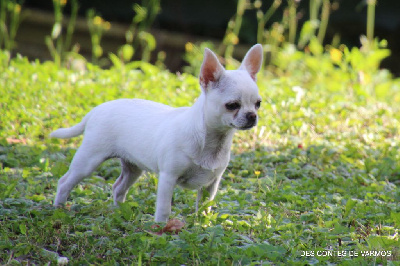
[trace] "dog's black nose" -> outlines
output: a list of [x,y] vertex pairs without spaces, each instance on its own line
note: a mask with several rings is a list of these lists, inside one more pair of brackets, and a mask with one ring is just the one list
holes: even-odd
[[248,112],[246,115],[246,119],[247,119],[249,124],[254,123],[256,121],[257,115],[253,112]]

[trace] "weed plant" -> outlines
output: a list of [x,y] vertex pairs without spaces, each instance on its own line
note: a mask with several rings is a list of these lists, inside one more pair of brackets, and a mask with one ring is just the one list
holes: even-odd
[[15,38],[21,19],[21,6],[20,1],[10,0],[1,0],[0,3],[0,49],[4,49],[11,52],[16,46],[15,42]]

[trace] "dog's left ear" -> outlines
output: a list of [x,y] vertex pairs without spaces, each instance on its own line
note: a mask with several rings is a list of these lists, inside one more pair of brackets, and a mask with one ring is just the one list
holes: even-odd
[[250,75],[253,80],[256,81],[256,75],[259,71],[260,70],[263,59],[263,49],[261,44],[256,44],[247,52],[244,58],[240,67],[238,68],[241,70],[246,70]]

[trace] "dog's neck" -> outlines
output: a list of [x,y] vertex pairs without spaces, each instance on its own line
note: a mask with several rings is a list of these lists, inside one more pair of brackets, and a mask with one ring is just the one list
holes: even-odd
[[229,161],[230,155],[230,150],[233,136],[236,130],[231,128],[227,128],[223,129],[210,126],[204,114],[205,96],[203,92],[198,99],[190,109],[193,119],[190,124],[190,130],[194,140],[191,146],[189,157],[193,158],[194,163],[204,168],[214,170],[221,167],[225,167]]
[[205,136],[205,141],[203,149],[198,158],[198,163],[203,167],[209,169],[215,169],[219,168],[223,166],[229,161],[230,155],[230,151],[234,130],[230,130],[225,132],[219,132],[207,129]]

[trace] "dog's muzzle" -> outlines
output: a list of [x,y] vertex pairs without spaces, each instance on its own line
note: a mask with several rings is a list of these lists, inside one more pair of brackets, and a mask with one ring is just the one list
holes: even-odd
[[230,125],[233,127],[239,130],[246,130],[250,129],[255,126],[256,126],[257,122],[257,114],[252,112],[248,112],[245,117],[246,117],[247,122],[244,126],[238,127],[232,124]]

